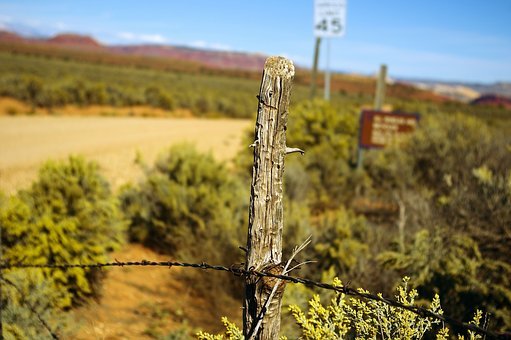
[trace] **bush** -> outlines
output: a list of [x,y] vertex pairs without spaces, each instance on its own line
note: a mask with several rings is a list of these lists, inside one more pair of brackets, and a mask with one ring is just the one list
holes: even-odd
[[[421,316],[403,308],[395,307],[380,301],[348,296],[342,293],[336,292],[328,305],[322,305],[319,295],[315,295],[309,302],[309,308],[306,314],[298,305],[291,305],[289,308],[299,328],[299,334],[298,338],[312,340],[337,339],[419,339],[434,337],[439,340],[445,340],[449,338],[449,330],[440,320],[430,317]],[[242,331],[234,324],[224,317],[222,321],[226,329],[224,334],[211,334],[200,331],[197,335],[198,339],[207,340],[225,339],[236,340],[243,339]],[[407,306],[415,306],[418,292],[408,286],[409,278],[405,277],[401,285],[397,287],[396,301]],[[439,315],[443,314],[439,296],[437,294],[432,300],[427,309],[432,312]],[[478,310],[470,323],[477,326],[481,326],[482,313]],[[478,334],[469,330],[468,335],[471,340],[484,339]],[[335,277],[334,286],[342,286],[342,282]],[[369,292],[359,288],[360,293],[369,293]],[[458,335],[458,339],[464,339],[463,335]],[[281,339],[288,339],[284,335]]]
[[463,320],[468,318],[476,312],[476,308],[482,308],[493,315],[493,324],[509,326],[511,321],[509,306],[511,305],[511,292],[509,288],[511,283],[511,266],[503,262],[483,258],[476,242],[466,235],[458,233],[450,236],[443,228],[432,232],[424,229],[416,233],[412,246],[407,249],[405,253],[393,251],[387,251],[380,254],[379,259],[386,268],[396,270],[402,275],[411,275],[415,286],[421,295],[427,298],[431,298],[436,294],[440,294],[444,299],[444,310],[452,317]]
[[480,120],[457,114],[450,116],[429,116],[422,119],[420,129],[413,135],[382,151],[367,153],[365,168],[371,180],[368,190],[390,199],[397,196],[401,202],[404,218],[399,222],[406,231],[399,243],[410,244],[399,251],[383,252],[382,257],[385,263],[402,275],[418,276],[416,281],[422,293],[430,297],[437,291],[447,298],[446,308],[450,314],[461,317],[473,312],[474,306],[482,306],[492,312],[499,327],[511,325],[509,278],[511,271],[509,240],[511,229],[511,191],[509,181],[511,170],[511,159],[509,149],[510,138],[493,132]]
[[224,166],[215,161],[210,154],[200,154],[191,144],[180,144],[172,147],[160,156],[153,167],[146,170],[146,179],[137,187],[126,187],[121,196],[123,208],[131,221],[129,231],[131,240],[144,243],[162,252],[196,260],[219,261],[230,263],[240,259],[240,252],[238,248],[245,236],[245,229],[241,227],[246,225],[248,206],[248,195],[244,195],[239,183]]
[[[243,262],[244,254],[238,247],[245,244],[248,209],[248,190],[242,190],[238,179],[232,175],[226,167],[215,161],[211,155],[199,153],[190,143],[173,146],[160,155],[152,168],[146,167],[146,178],[137,186],[129,186],[123,189],[121,196],[123,209],[130,220],[129,234],[132,241],[141,242],[157,251],[177,257],[181,261],[214,263],[228,265]],[[196,292],[212,301],[212,307],[217,311],[226,310],[226,306],[232,305],[234,296],[238,299],[242,296],[242,281],[235,277],[213,272],[187,272],[182,274],[182,279],[193,287]]]
[[319,234],[317,242],[314,247],[316,256],[321,259],[318,269],[326,271],[331,269],[335,273],[352,278],[356,277],[360,271],[360,265],[363,258],[368,256],[368,245],[363,241],[367,240],[367,229],[365,219],[360,216],[356,216],[350,211],[342,209],[337,210],[324,213],[319,219],[317,229]]
[[145,103],[150,106],[157,107],[167,110],[172,110],[174,106],[173,101],[170,95],[166,93],[156,86],[151,86],[146,88],[145,93]]
[[[4,276],[2,284],[2,308],[3,336],[7,339],[53,339],[50,330],[57,335],[62,336],[67,327],[67,318],[62,309],[62,302],[64,299],[64,293],[58,289],[53,280],[46,278],[41,269],[24,269],[23,270],[11,271]],[[39,319],[43,319],[49,328],[49,331]]]
[[[306,315],[298,306],[293,305],[289,307],[302,333],[302,339],[340,339],[350,337],[354,337],[358,339],[373,339],[377,338],[388,339],[422,339],[427,331],[433,330],[435,325],[439,325],[440,321],[432,318],[422,317],[410,311],[404,309],[391,306],[379,301],[348,297],[341,293],[336,293],[336,297],[332,298],[328,306],[322,306],[319,295],[315,295],[309,302],[310,309]],[[413,306],[417,297],[417,291],[408,289],[408,278],[405,278],[402,285],[397,288],[396,301],[409,306]],[[432,301],[428,309],[432,312],[442,314],[439,297],[437,295]],[[334,278],[334,285],[342,287],[342,282]],[[359,290],[363,293],[368,291]]]
[[[126,224],[118,208],[118,203],[112,196],[106,181],[100,174],[97,164],[88,162],[79,157],[70,157],[66,162],[47,162],[40,170],[38,179],[32,184],[31,188],[12,197],[1,206],[0,213],[0,222],[3,230],[2,237],[5,257],[12,262],[40,264],[80,263],[103,262],[107,260],[107,253],[115,248],[122,242],[124,229]],[[99,278],[99,271],[90,269],[73,268],[68,270],[54,269],[47,269],[43,271],[46,278],[51,278],[58,289],[64,291],[62,305],[69,305],[96,293],[96,284]]]
[[[309,201],[315,211],[339,207],[355,190],[355,184],[350,180],[353,176],[352,161],[357,141],[358,128],[358,115],[356,111],[339,110],[326,102],[320,101],[312,102],[305,102],[297,106],[292,113],[289,122],[287,141],[288,146],[301,148],[305,150],[306,156],[299,162],[304,164],[299,166],[304,168],[308,178]],[[289,172],[293,174],[301,172],[293,169],[296,162],[289,162]]]

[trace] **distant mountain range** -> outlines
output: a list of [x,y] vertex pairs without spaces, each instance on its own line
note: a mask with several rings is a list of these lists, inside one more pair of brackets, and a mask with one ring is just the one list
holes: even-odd
[[[103,45],[93,38],[89,36],[69,33],[56,35],[52,37],[45,37],[37,36],[29,37],[8,31],[0,31],[0,43],[7,43],[34,44],[46,46],[60,46],[58,47],[125,55],[158,57],[197,63],[213,68],[224,69],[232,69],[253,71],[262,69],[267,56],[261,54],[193,48],[184,46],[177,46],[154,44],[124,45]],[[504,82],[485,84],[413,79],[398,79],[394,82],[407,84],[424,90],[431,91],[441,96],[465,102],[471,102],[482,96],[495,95],[505,101],[511,99],[511,83]]]
[[211,67],[223,69],[258,70],[262,68],[267,57],[261,54],[238,52],[200,49],[182,46],[159,45],[155,44],[131,45],[103,45],[93,38],[89,36],[74,34],[59,34],[50,38],[32,37],[25,37],[15,33],[7,31],[0,31],[0,42],[23,43],[50,45],[56,45],[64,47],[114,53],[115,54],[147,56],[162,57],[179,60],[197,62]]
[[470,102],[482,96],[493,95],[499,97],[504,97],[511,100],[511,83],[504,82],[500,82],[488,84],[455,82],[447,82],[432,80],[417,80],[401,79],[400,82],[408,83],[422,89],[432,91],[432,92],[465,102]]

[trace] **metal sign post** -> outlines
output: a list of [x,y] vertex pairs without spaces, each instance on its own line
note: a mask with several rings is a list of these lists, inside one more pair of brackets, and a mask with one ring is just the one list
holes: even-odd
[[383,106],[385,95],[385,89],[387,74],[387,65],[383,64],[380,67],[379,75],[378,77],[375,96],[374,109],[377,110],[381,110]]
[[313,67],[311,77],[311,90],[310,97],[311,101],[315,97],[317,84],[316,83],[317,72],[319,55],[319,50],[321,41],[321,37],[316,37],[315,47],[314,52]]
[[[376,86],[374,106],[374,112],[381,111],[383,107],[385,95],[385,88],[387,76],[387,65],[381,64]],[[367,134],[364,129],[373,129],[368,127],[373,122],[366,122],[365,117],[366,113],[362,113],[359,126],[359,137],[360,137],[357,155],[357,168],[360,168],[362,165],[364,148],[369,148],[368,145],[371,144],[367,142]],[[376,119],[381,119],[378,115]],[[370,147],[375,147],[375,145],[371,145]],[[364,137],[364,133],[366,133],[366,137]],[[403,130],[399,130],[400,132]]]
[[327,38],[326,45],[327,45],[326,60],[325,82],[324,87],[324,100],[329,102],[330,98],[330,82],[331,78],[330,69],[330,38]]
[[[324,96],[325,100],[330,100],[330,38],[335,37],[340,37],[345,34],[346,18],[346,4],[347,0],[314,0],[314,34],[317,39],[327,38],[327,62],[325,76],[325,85]],[[316,78],[315,71],[317,67],[317,59],[313,68],[312,80]],[[317,43],[315,48],[319,48],[319,44]],[[317,55],[319,51],[315,50],[315,55]],[[312,98],[315,93],[311,93]]]

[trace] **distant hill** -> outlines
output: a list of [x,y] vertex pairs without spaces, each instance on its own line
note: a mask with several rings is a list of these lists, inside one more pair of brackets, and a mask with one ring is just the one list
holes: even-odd
[[39,41],[62,45],[70,46],[85,47],[102,47],[102,45],[92,37],[81,35],[68,33],[66,34],[59,34],[51,38],[47,39],[39,39]]
[[488,106],[501,107],[506,109],[511,110],[511,99],[509,98],[504,97],[496,95],[484,95],[472,101],[471,104],[476,105],[484,105]]
[[0,41],[7,42],[21,42],[25,40],[27,40],[26,39],[15,33],[10,32],[6,31],[1,31],[0,29]]
[[434,92],[434,93],[448,97],[457,100],[468,103],[482,96],[489,95],[503,96],[504,97],[511,98],[511,83],[500,82],[489,84],[468,83],[458,82],[447,82],[431,80],[411,80],[400,80],[403,82],[417,87],[418,88]]
[[24,37],[12,32],[4,31],[0,31],[0,42],[9,43],[24,43],[42,45],[57,45],[64,48],[68,48],[90,50],[95,50],[99,52],[126,55],[145,56],[162,57],[193,62],[197,62],[211,67],[223,69],[259,70],[263,67],[267,56],[261,54],[238,52],[213,50],[190,48],[190,47],[149,44],[135,45],[113,45],[111,46],[103,45],[90,36],[69,33],[61,34],[48,38],[32,38]]
[[189,60],[199,62],[206,65],[219,68],[230,69],[261,70],[267,57],[261,54],[255,54],[239,52],[209,50],[197,49],[188,47],[157,45],[126,45],[124,46],[113,46],[108,49],[114,52],[123,54],[165,57],[176,59]]
[[487,85],[483,84],[470,84],[466,85],[482,94],[491,94],[503,96],[507,97],[508,99],[511,98],[511,83],[501,82],[491,84]]
[[[260,79],[260,74],[267,56],[261,54],[227,51],[201,49],[179,46],[146,44],[136,45],[105,45],[89,36],[70,33],[60,34],[53,37],[25,37],[12,32],[0,31],[0,50],[18,54],[37,56],[97,64],[133,67],[163,71],[180,72],[192,74],[229,76],[240,78]],[[335,73],[331,77],[331,93],[352,94],[373,96],[375,89],[376,77]],[[388,96],[405,100],[414,100],[441,103],[453,101],[446,96],[436,94],[431,91],[400,82],[389,82],[387,89]],[[295,83],[303,85],[309,85],[311,81],[311,71],[296,65]],[[323,74],[320,73],[316,79],[318,86],[323,86]]]
[[[156,44],[122,45],[103,45],[92,37],[85,35],[70,33],[59,34],[48,38],[23,36],[13,32],[0,30],[0,44],[16,46],[31,45],[30,50],[37,54],[49,55],[48,48],[53,49],[57,47],[61,50],[78,51],[96,54],[85,57],[74,54],[65,57],[86,61],[101,62],[115,58],[117,63],[125,65],[129,64],[142,66],[157,65],[159,69],[183,69],[206,70],[213,73],[217,70],[234,70],[248,72],[260,71],[263,67],[267,56],[262,54],[228,51],[202,49],[183,46],[160,45]],[[484,95],[497,95],[511,98],[511,83],[502,82],[491,84],[480,84],[429,80],[397,79],[396,87],[412,86],[419,90],[412,95],[418,99],[440,102],[448,100],[454,100],[468,103]],[[346,91],[353,90],[367,92],[367,82],[351,79],[349,75],[341,77],[344,81],[331,83],[333,90]],[[169,60],[174,60],[180,65],[169,67]],[[310,77],[297,74],[297,78],[305,80]],[[362,76],[358,78],[368,79],[371,83],[374,77]],[[254,77],[254,74],[246,74],[245,76]],[[156,58],[149,61],[143,58]],[[398,88],[397,92],[406,92]],[[351,84],[346,88],[346,82]],[[128,60],[130,56],[136,58]]]

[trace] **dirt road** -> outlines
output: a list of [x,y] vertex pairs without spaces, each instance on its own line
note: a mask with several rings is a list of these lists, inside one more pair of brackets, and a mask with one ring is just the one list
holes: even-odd
[[200,151],[211,151],[217,159],[225,161],[231,159],[240,148],[242,134],[254,123],[247,120],[207,119],[145,118],[119,117],[67,117],[45,116],[24,116],[0,117],[0,190],[10,194],[21,188],[27,187],[36,178],[38,169],[42,163],[48,159],[64,159],[70,154],[80,154],[99,163],[103,173],[115,189],[128,181],[137,179],[141,174],[140,169],[133,163],[137,152],[141,153],[145,161],[151,164],[159,153],[172,144],[186,141],[194,143]]

